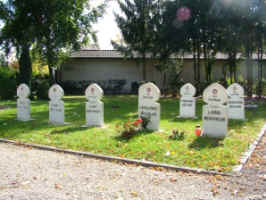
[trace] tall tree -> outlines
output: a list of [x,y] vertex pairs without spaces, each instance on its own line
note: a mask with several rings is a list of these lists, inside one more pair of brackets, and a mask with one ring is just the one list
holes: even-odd
[[27,6],[26,0],[10,0],[2,3],[1,10],[1,20],[5,23],[1,31],[0,40],[1,44],[5,47],[7,53],[13,45],[16,49],[19,61],[20,67],[20,74],[19,78],[20,82],[24,82],[31,86],[31,78],[32,74],[31,63],[31,59],[29,55],[31,44],[34,41],[33,36],[33,29],[31,16],[29,15],[30,11],[30,7]]
[[134,57],[135,53],[139,54],[141,58],[143,80],[147,80],[146,71],[146,67],[147,53],[151,52],[152,47],[154,39],[154,25],[153,21],[156,11],[158,4],[158,0],[119,0],[118,3],[122,12],[121,14],[117,13],[115,14],[116,22],[122,33],[123,39],[127,45],[125,46],[121,45],[112,41],[114,48],[122,52],[125,56],[129,56]]
[[26,73],[25,77],[22,81],[30,84],[31,70],[31,62],[29,54],[29,50],[35,42],[40,53],[48,64],[50,73],[51,73],[52,67],[56,66],[61,51],[68,48],[79,48],[81,43],[82,44],[88,41],[89,36],[96,39],[95,35],[91,27],[92,23],[96,21],[104,7],[102,5],[92,10],[88,0],[65,0],[62,4],[62,0],[40,0],[36,1],[20,0],[8,0],[2,4],[1,18],[4,22],[4,26],[1,31],[0,41],[5,45],[6,49],[12,46],[16,47],[19,59],[21,74]]

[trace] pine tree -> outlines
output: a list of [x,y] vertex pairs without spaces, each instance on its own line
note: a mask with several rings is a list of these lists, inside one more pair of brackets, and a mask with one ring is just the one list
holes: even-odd
[[154,33],[155,29],[153,21],[156,11],[158,3],[158,0],[119,0],[118,3],[123,14],[116,13],[115,16],[117,24],[121,31],[123,39],[127,45],[121,45],[113,41],[112,42],[114,48],[120,51],[126,56],[130,56],[135,59],[137,55],[140,57],[140,61],[142,65],[142,75],[143,75],[142,79],[145,80],[147,79],[146,71],[147,54],[150,53],[153,46],[154,37],[155,37]]

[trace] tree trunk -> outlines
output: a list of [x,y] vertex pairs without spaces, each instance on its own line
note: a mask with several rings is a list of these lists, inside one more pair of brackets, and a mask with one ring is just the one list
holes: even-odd
[[193,61],[194,75],[194,81],[196,84],[197,80],[197,69],[196,54],[196,47],[194,39],[193,41]]
[[146,73],[146,54],[145,52],[142,56],[142,68],[143,80],[146,81],[147,80]]
[[199,84],[200,80],[200,43],[198,40],[196,46],[197,44],[197,63],[196,61],[197,67],[197,81]]
[[22,50],[19,60],[19,81],[20,83],[24,83],[31,87],[32,69],[32,65],[31,61],[29,45],[25,44],[26,45],[23,45],[21,50]]
[[262,40],[260,40],[258,51],[258,83],[257,94],[261,99],[263,87],[262,80],[262,76],[263,72],[262,68],[263,64],[262,66],[263,52],[263,47],[262,43],[263,44]]
[[50,86],[51,86],[56,83],[55,79],[54,75],[55,76],[53,69],[54,65],[55,65],[54,62],[54,57],[52,52],[53,52],[52,50],[48,48],[47,55],[47,61],[49,72],[49,82]]
[[247,93],[248,97],[252,97],[253,90],[252,86],[253,88],[253,66],[251,61],[251,57],[250,52],[248,47],[246,50],[246,61],[247,77]]
[[50,86],[56,83],[55,78],[54,76],[52,67],[49,65],[48,64],[49,74],[49,82]]

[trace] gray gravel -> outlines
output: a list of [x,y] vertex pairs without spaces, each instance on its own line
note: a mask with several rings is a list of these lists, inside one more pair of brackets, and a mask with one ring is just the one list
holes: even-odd
[[[224,200],[237,199],[234,193],[221,177],[194,174],[171,171],[150,169],[139,166],[132,166],[77,156],[28,148],[8,144],[0,143],[1,160],[0,163],[0,200],[51,200],[55,199],[62,200],[71,200],[78,199],[83,200],[95,199],[99,200],[120,199],[141,199],[154,200],[187,199],[191,200],[224,199]],[[243,197],[238,198],[243,200]]]

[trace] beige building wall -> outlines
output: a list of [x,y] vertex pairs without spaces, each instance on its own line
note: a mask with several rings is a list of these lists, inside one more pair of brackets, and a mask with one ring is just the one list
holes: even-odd
[[[140,64],[133,60],[127,60],[119,58],[81,58],[77,59],[70,59],[67,63],[63,65],[60,71],[60,79],[63,81],[84,81],[122,80],[126,80],[125,91],[130,91],[132,82],[138,81],[142,81],[142,69]],[[151,60],[147,60],[147,80],[152,81],[161,88],[163,80],[160,72],[156,70],[154,66],[155,62]],[[184,82],[189,82],[194,83],[194,76],[193,61],[188,59],[184,61],[184,67],[181,79],[182,78]],[[223,78],[223,67],[225,64],[225,60],[217,60],[213,68],[212,73],[212,77],[213,81],[217,81]],[[245,61],[240,61],[238,68],[238,76],[245,80],[246,78],[246,70]],[[205,69],[202,62],[201,65],[201,81],[205,81]],[[253,76],[255,81],[257,77],[257,69],[255,61],[254,63]]]
[[62,66],[61,71],[60,79],[63,81],[87,81],[122,80],[126,80],[127,82],[124,88],[127,90],[131,90],[131,82],[138,81],[142,80],[141,69],[136,63],[136,62],[132,60],[116,59],[89,59],[84,58],[80,59],[72,59]]

